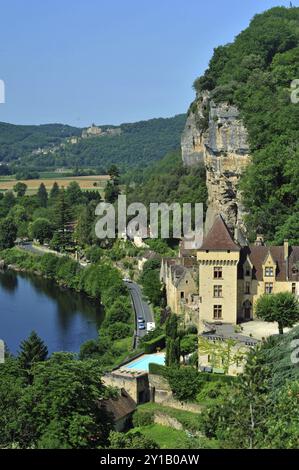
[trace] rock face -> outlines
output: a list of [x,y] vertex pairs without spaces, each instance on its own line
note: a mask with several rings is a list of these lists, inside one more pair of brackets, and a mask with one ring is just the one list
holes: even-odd
[[240,193],[238,189],[238,184],[240,176],[248,164],[250,159],[247,130],[239,116],[239,112],[236,107],[225,103],[216,104],[209,96],[207,92],[198,97],[191,107],[181,141],[182,155],[183,161],[187,166],[205,163],[208,193],[208,208],[206,218],[206,230],[209,230],[216,215],[221,213],[230,229],[240,228],[241,233],[245,231],[243,220],[244,211],[240,201]]

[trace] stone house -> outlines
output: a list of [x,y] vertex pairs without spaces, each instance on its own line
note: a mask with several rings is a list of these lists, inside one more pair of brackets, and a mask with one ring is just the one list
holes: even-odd
[[110,386],[115,387],[119,389],[125,389],[126,391],[134,401],[137,404],[141,404],[149,401],[149,395],[148,374],[145,372],[133,370],[132,371],[125,368],[125,366],[107,373],[103,377],[103,382],[106,386]]
[[168,305],[174,313],[183,314],[192,307],[196,324],[199,320],[211,323],[221,323],[234,324],[254,319],[254,304],[261,295],[282,292],[290,292],[299,297],[299,246],[290,246],[287,240],[283,246],[266,246],[259,235],[255,244],[246,244],[241,246],[233,237],[222,217],[218,215],[214,220],[212,227],[204,238],[202,245],[196,252],[196,257],[187,255],[182,249],[178,258],[164,259],[161,266],[160,280],[165,284]]
[[258,340],[245,335],[241,332],[236,330],[233,325],[227,324],[216,325],[205,322],[200,322],[199,330],[198,353],[198,364],[199,370],[208,372],[225,373],[229,375],[237,375],[243,371],[247,353],[258,343]]
[[199,310],[201,319],[211,322],[220,322],[234,324],[254,319],[254,306],[257,300],[261,295],[282,292],[290,292],[298,296],[299,292],[299,246],[290,246],[287,240],[283,246],[265,246],[260,236],[254,245],[240,246],[232,237],[222,217],[218,216],[197,253],[197,258],[199,265],[199,289],[200,301]]
[[100,406],[105,408],[105,409],[113,419],[115,431],[121,432],[126,430],[131,426],[132,416],[137,407],[136,402],[129,395],[124,388],[122,388],[118,397],[116,398],[112,398],[101,401]]
[[165,285],[167,301],[167,304],[173,312],[184,316],[184,322],[189,323],[196,322],[198,315],[198,292],[197,273],[196,258],[188,257],[175,259],[173,258],[163,259],[161,264],[160,277],[161,282]]

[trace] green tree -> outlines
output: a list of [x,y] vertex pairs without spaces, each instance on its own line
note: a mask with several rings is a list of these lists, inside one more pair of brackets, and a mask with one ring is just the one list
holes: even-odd
[[166,338],[166,353],[165,364],[168,366],[180,366],[180,338],[178,334],[178,320],[177,315],[171,314],[167,320],[165,328]]
[[18,197],[23,197],[25,194],[27,189],[27,185],[25,183],[19,182],[13,187],[15,193],[16,193]]
[[288,292],[282,292],[275,294],[266,294],[262,296],[257,300],[255,308],[257,317],[258,317],[268,322],[277,322],[278,324],[279,333],[283,335],[283,329],[287,327],[293,327],[295,323],[299,321],[299,306],[298,301],[294,295]]
[[21,344],[20,348],[20,352],[18,356],[19,362],[23,369],[30,369],[34,364],[38,362],[45,361],[47,357],[48,353],[47,347],[35,331],[32,331],[27,340],[24,340]]
[[16,201],[16,199],[12,191],[7,191],[6,193],[5,191],[4,197],[1,202],[1,204],[3,207],[5,211],[4,217],[7,214],[11,208],[15,205]]
[[108,174],[110,177],[114,182],[118,182],[120,175],[120,174],[119,170],[117,166],[113,164],[113,165],[110,166],[108,170]]
[[66,198],[70,207],[82,203],[84,199],[83,193],[79,185],[76,181],[72,181],[69,185],[66,190]]
[[70,240],[70,233],[68,227],[72,217],[70,208],[69,203],[66,197],[66,193],[64,189],[65,188],[61,188],[54,207],[54,213],[56,232],[55,234],[56,238],[56,242],[58,247],[63,250],[69,244]]
[[48,194],[45,186],[44,183],[41,183],[38,189],[37,195],[37,199],[40,207],[47,207],[48,199]]
[[14,245],[15,240],[17,236],[17,227],[11,218],[6,218],[0,221],[0,249],[5,249],[13,247]]
[[101,405],[102,398],[115,397],[115,393],[105,388],[101,381],[102,371],[97,361],[82,361],[74,359],[73,355],[65,353],[54,353],[49,360],[37,363],[32,369],[32,384],[24,389],[19,408],[19,420],[17,424],[17,439],[20,445],[25,448],[37,445],[42,448],[49,444],[59,448],[92,448],[107,445],[109,433],[112,428],[112,419]]
[[159,277],[159,270],[161,262],[160,259],[152,259],[154,260],[149,260],[145,263],[143,267],[143,271],[140,277],[140,282],[143,288],[143,292],[145,296],[149,299],[152,304],[156,306],[160,306],[163,300],[162,284]]
[[200,373],[195,368],[188,366],[179,368],[175,367],[170,367],[167,369],[166,376],[169,382],[172,391],[177,399],[181,401],[187,401],[195,399],[200,387],[199,376],[200,378]]
[[15,442],[19,416],[19,403],[24,389],[26,385],[26,382],[24,374],[17,360],[11,357],[6,359],[4,364],[0,364],[0,427],[1,431],[0,436],[0,447],[10,447]]
[[51,202],[56,200],[56,199],[59,194],[59,187],[57,183],[58,182],[54,182],[54,183],[51,189],[50,194],[50,198]]
[[299,408],[299,380],[295,381],[290,381],[279,390],[274,400],[273,407],[266,419],[266,425],[267,431],[264,437],[264,446],[268,448],[287,449],[298,449],[299,433],[299,428],[298,424],[299,416],[298,412]]
[[180,351],[183,358],[185,362],[185,356],[192,353],[196,351],[198,346],[198,336],[194,334],[195,335],[191,334],[192,335],[185,335],[180,341]]
[[113,340],[121,339],[130,336],[133,332],[131,326],[123,322],[115,322],[108,327],[106,331],[110,338]]
[[53,234],[53,229],[51,224],[50,221],[44,218],[37,218],[30,226],[30,233],[32,237],[32,238],[37,239],[40,243],[44,243],[45,240],[50,240]]
[[83,206],[80,210],[77,220],[76,228],[75,230],[74,237],[76,241],[80,246],[84,247],[91,244],[93,239],[94,228],[95,220],[95,209],[94,204],[91,203],[86,206]]
[[104,194],[105,201],[112,204],[117,200],[119,193],[120,195],[120,190],[119,185],[112,180],[108,181],[105,187]]
[[208,438],[217,438],[223,448],[242,448],[249,449],[263,447],[263,440],[266,429],[266,420],[270,410],[270,403],[268,398],[269,386],[269,369],[260,356],[260,350],[254,351],[254,350],[249,353],[244,372],[236,381],[232,383],[230,390],[213,404],[208,407],[204,412],[201,418],[203,430]]

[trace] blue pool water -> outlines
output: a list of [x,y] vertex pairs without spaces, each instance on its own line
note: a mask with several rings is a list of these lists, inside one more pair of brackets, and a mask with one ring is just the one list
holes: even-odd
[[132,362],[126,365],[126,369],[129,369],[141,371],[147,371],[148,373],[149,367],[149,363],[153,363],[161,365],[165,365],[165,354],[161,353],[159,354],[152,354],[144,355],[135,361]]

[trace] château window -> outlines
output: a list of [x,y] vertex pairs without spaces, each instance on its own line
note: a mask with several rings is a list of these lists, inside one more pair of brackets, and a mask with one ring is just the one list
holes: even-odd
[[274,268],[272,267],[266,267],[265,270],[265,277],[273,277],[274,275]]
[[249,268],[246,268],[245,274],[247,278],[248,277],[251,276],[251,272]]
[[222,279],[222,267],[214,267],[214,279]]
[[184,291],[181,291],[180,295],[181,299],[184,299]]
[[250,294],[250,282],[246,282],[245,285],[245,294]]
[[214,294],[214,298],[215,297],[217,298],[222,297],[222,293],[223,293],[222,289],[222,285],[215,285],[213,289]]
[[213,318],[216,319],[222,319],[222,305],[214,305],[213,310]]
[[273,283],[265,283],[265,293],[268,294],[272,294],[273,292]]

